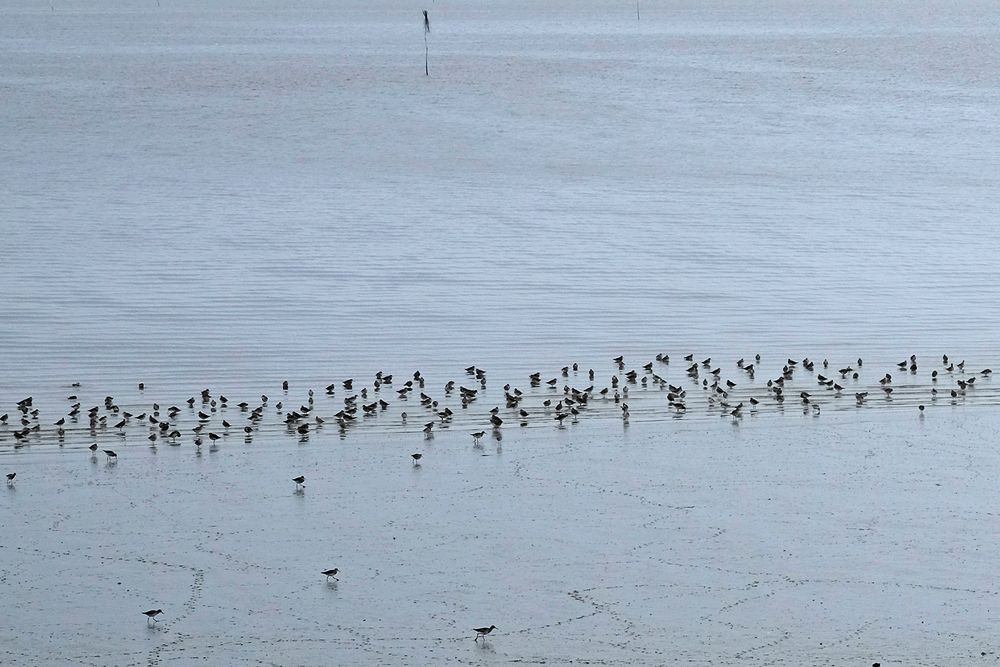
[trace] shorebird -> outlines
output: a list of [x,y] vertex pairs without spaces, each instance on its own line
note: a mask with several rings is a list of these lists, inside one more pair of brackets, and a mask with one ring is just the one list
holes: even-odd
[[12,486],[15,478],[16,477],[16,473],[10,473],[6,475],[7,484],[8,486]]
[[299,476],[297,477],[292,479],[296,484],[296,488],[304,488],[304,484],[305,478],[304,476]]
[[103,451],[107,456],[108,461],[117,460],[117,455],[114,451],[110,450],[103,450]]
[[93,443],[93,444],[88,447],[88,448],[91,452],[96,453],[98,447],[97,443]]
[[488,627],[474,628],[474,631],[477,633],[475,639],[477,642],[479,638],[484,638],[494,630],[496,629],[496,625],[492,625]]
[[416,466],[420,465],[419,462],[423,455],[420,453],[412,453],[411,456],[413,460],[413,464]]
[[142,613],[147,617],[148,621],[151,620],[155,622],[158,620],[155,618],[163,613],[162,609],[157,609],[153,610],[149,610]]
[[471,433],[471,436],[473,437],[474,443],[474,444],[478,444],[479,440],[485,435],[485,431],[477,431],[479,432]]
[[337,567],[332,569],[328,569],[320,573],[326,576],[328,581],[331,577],[335,580],[339,581],[336,575],[338,574],[339,570]]

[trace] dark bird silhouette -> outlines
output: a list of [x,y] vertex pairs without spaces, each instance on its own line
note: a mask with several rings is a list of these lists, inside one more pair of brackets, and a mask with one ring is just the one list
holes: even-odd
[[488,627],[474,628],[476,635],[475,639],[477,642],[479,638],[484,638],[494,630],[497,629],[495,625],[492,625]]
[[292,479],[292,481],[296,483],[296,488],[304,488],[304,484],[305,478],[304,476],[299,476],[297,477]]
[[332,568],[334,569],[329,569],[321,572],[321,574],[325,575],[328,581],[331,577],[335,580],[339,581],[336,575],[339,573],[339,568]]

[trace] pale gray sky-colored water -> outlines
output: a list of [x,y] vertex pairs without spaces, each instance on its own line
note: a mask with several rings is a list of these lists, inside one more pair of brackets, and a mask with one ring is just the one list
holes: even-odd
[[995,350],[1000,132],[995,122],[1000,78],[1000,13],[991,3],[954,3],[644,2],[639,23],[632,4],[616,2],[438,2],[431,4],[430,77],[424,77],[420,3],[210,3],[4,2],[0,41],[0,231],[5,249],[0,267],[6,314],[0,332],[1,394],[14,394],[54,382],[84,380],[117,388],[141,379],[185,388],[213,382],[248,383],[420,367],[453,371],[472,363],[517,374],[625,353],[681,352],[899,356],[913,351],[988,356]]

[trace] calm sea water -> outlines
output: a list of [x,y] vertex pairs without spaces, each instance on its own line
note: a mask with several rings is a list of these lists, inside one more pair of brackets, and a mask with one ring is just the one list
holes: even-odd
[[[0,394],[5,400],[77,380],[109,391],[141,381],[184,394],[202,385],[250,387],[288,377],[312,381],[392,369],[452,372],[473,363],[516,376],[578,360],[590,366],[613,355],[692,351],[730,355],[883,356],[948,352],[990,361],[1000,320],[996,226],[1000,185],[1000,11],[994,3],[868,2],[642,2],[639,22],[633,4],[614,1],[374,3],[2,1],[0,5],[0,273],[5,311],[0,333]],[[430,10],[429,77],[424,76],[423,8]]]

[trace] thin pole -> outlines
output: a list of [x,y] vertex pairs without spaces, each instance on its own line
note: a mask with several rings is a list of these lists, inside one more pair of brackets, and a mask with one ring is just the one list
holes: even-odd
[[429,76],[429,63],[428,36],[430,29],[429,19],[427,10],[423,10],[424,24],[425,32],[424,30],[425,48],[425,76]]

